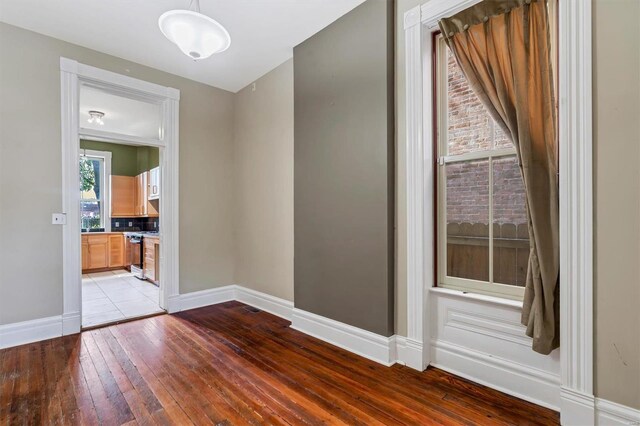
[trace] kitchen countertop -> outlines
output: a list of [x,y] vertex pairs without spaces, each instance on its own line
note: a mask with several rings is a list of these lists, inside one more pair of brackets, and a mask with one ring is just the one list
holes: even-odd
[[114,235],[123,234],[123,232],[81,232],[81,235]]

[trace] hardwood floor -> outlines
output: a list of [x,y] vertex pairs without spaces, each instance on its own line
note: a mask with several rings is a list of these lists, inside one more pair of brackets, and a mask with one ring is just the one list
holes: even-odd
[[172,315],[164,315],[0,351],[0,424],[106,424],[217,424],[221,425],[266,424],[339,424],[360,425],[403,424],[411,425],[558,424],[558,413],[548,410],[434,369],[421,373],[402,366],[384,367],[291,329],[287,321],[236,302],[231,302]]

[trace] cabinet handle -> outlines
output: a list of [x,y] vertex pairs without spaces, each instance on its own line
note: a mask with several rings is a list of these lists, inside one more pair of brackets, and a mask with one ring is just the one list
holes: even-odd
[[157,185],[153,185],[153,193],[156,194],[158,190],[157,189]]

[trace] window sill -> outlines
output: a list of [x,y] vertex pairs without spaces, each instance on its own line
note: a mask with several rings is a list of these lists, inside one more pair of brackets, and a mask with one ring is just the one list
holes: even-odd
[[430,293],[438,295],[453,297],[470,301],[475,301],[507,307],[514,308],[521,310],[523,306],[523,302],[499,297],[467,292],[440,287],[433,287],[429,289]]

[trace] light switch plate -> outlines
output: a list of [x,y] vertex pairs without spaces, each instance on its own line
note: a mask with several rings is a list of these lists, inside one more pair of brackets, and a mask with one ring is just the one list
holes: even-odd
[[52,216],[52,224],[57,225],[65,225],[66,223],[66,214],[64,213],[53,213]]

